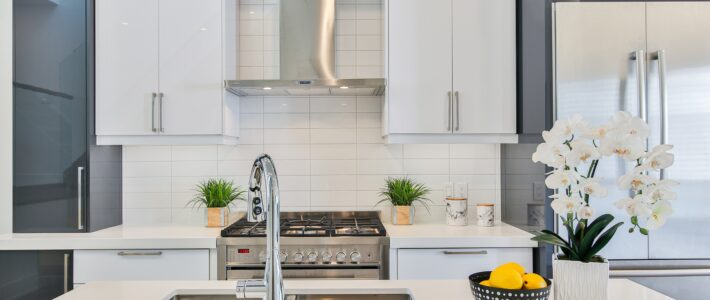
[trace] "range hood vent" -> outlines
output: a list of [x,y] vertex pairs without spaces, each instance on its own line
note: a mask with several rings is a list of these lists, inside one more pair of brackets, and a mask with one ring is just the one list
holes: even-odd
[[256,80],[229,80],[225,82],[227,90],[239,96],[291,96],[328,95],[341,96],[364,95],[383,95],[385,88],[385,80],[381,78],[367,78],[345,79],[337,78],[335,70],[335,27],[335,0],[289,0],[280,2],[280,65],[280,79]]

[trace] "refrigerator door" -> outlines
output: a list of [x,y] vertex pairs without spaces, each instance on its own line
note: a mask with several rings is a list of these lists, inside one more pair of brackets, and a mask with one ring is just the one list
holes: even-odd
[[[659,120],[661,103],[660,94],[662,85],[658,80],[664,77],[667,99],[667,138],[669,143],[674,145],[675,163],[666,173],[666,178],[679,181],[680,185],[675,188],[679,198],[674,202],[674,213],[663,228],[651,233],[649,247],[651,259],[685,259],[710,258],[710,236],[707,231],[710,226],[710,203],[707,198],[710,193],[710,138],[710,82],[710,39],[707,34],[710,30],[710,2],[648,2],[648,51],[653,58],[660,49],[664,52],[665,60],[649,60],[649,111]],[[665,77],[658,72],[659,62],[665,65]]]
[[[579,112],[592,124],[600,124],[607,121],[616,111],[625,110],[638,115],[640,98],[643,94],[644,77],[638,78],[639,69],[644,76],[643,65],[645,61],[632,59],[632,54],[646,49],[645,2],[612,3],[608,2],[562,2],[555,3],[555,97],[556,119],[565,118]],[[617,178],[632,167],[616,159],[606,159],[600,162],[596,177],[609,189],[609,195],[605,199],[597,198],[591,200],[596,211],[595,215],[610,213],[615,216],[616,220],[628,223],[628,216],[613,205],[615,201],[629,195],[615,188]],[[609,259],[648,259],[648,238],[637,233],[631,234],[626,233],[626,227],[622,227],[617,236],[600,254]]]

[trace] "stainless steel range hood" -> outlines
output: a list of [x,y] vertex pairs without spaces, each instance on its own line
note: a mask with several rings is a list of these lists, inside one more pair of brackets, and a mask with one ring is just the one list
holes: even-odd
[[226,89],[239,96],[263,95],[283,96],[326,95],[383,95],[386,81],[382,78],[367,78],[347,79],[337,78],[335,70],[335,46],[334,42],[335,18],[335,0],[290,0],[281,2],[280,23],[280,79],[258,80],[226,80]]

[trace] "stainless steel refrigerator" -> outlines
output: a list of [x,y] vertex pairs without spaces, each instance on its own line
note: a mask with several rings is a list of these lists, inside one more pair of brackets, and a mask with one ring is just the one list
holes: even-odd
[[[651,146],[661,143],[674,144],[675,164],[660,176],[681,182],[676,189],[679,198],[673,202],[675,212],[664,227],[645,236],[620,230],[601,255],[611,260],[612,276],[629,278],[678,299],[709,299],[710,289],[710,2],[560,2],[553,4],[553,70],[554,94],[553,105],[556,118],[563,118],[579,112],[593,123],[604,123],[615,111],[625,110],[647,119],[652,129]],[[613,206],[615,201],[625,196],[625,192],[614,188],[616,178],[627,172],[627,166],[620,161],[606,160],[601,162],[597,175],[603,179],[610,192],[606,199],[595,199],[596,214],[610,213],[629,224],[627,215]]]

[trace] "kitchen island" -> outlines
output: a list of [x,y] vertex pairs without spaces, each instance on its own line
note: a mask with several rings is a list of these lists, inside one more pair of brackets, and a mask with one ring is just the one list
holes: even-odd
[[[405,294],[416,300],[469,300],[473,299],[467,280],[318,280],[285,280],[284,285],[287,294],[301,295],[306,294],[357,294],[361,295],[386,294]],[[56,299],[59,300],[91,300],[95,299],[110,300],[169,300],[178,295],[235,295],[235,281],[145,281],[141,282],[133,281],[123,282],[95,282],[84,285]],[[617,300],[633,299],[638,300],[666,300],[671,298],[626,279],[611,279],[609,287],[609,300]],[[247,295],[251,297],[257,297],[260,295]]]

